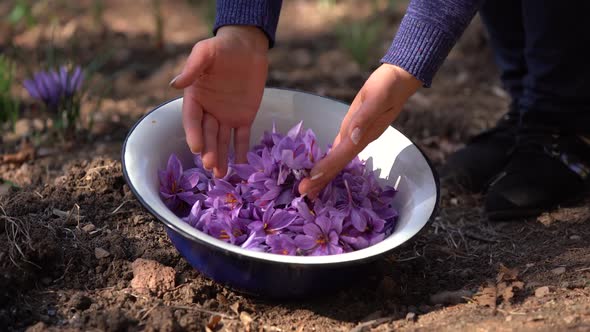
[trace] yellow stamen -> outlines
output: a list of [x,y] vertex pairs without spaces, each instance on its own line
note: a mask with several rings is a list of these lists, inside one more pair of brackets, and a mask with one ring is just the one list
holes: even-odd
[[225,230],[221,230],[220,232],[219,239],[226,240],[230,239],[230,237]]

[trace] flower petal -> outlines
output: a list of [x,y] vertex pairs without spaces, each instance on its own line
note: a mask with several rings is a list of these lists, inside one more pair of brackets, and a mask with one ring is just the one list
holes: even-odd
[[171,174],[172,178],[173,179],[177,181],[179,180],[183,172],[183,168],[181,163],[180,161],[175,154],[171,154],[168,161],[167,167],[167,171]]

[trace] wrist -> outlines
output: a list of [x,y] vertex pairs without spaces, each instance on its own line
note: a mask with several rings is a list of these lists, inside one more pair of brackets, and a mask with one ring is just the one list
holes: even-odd
[[230,38],[241,44],[241,46],[245,47],[251,51],[261,54],[267,54],[269,47],[269,41],[266,35],[262,30],[255,26],[237,25],[228,25],[220,28],[217,32],[217,36],[223,38]]

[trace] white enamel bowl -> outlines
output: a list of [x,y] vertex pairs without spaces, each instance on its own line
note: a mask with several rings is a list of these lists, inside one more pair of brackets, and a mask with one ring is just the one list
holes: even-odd
[[[380,257],[406,243],[426,227],[435,214],[439,198],[438,178],[426,157],[408,138],[392,127],[388,128],[382,136],[361,152],[360,157],[372,163],[374,169],[380,169],[380,182],[394,186],[399,191],[392,202],[400,215],[395,232],[383,241],[371,247],[351,253],[316,257],[286,256],[250,251],[224,242],[200,232],[174,215],[164,204],[159,196],[157,170],[164,168],[171,153],[176,153],[187,167],[191,161],[191,154],[187,146],[181,120],[182,99],[174,99],[154,109],[137,122],[128,135],[123,145],[122,158],[124,175],[133,193],[143,205],[147,209],[164,224],[173,244],[192,266],[210,278],[240,291],[271,297],[298,297],[337,289],[345,286],[365,275],[368,267]],[[316,133],[319,142],[324,148],[331,143],[348,108],[346,104],[316,95],[290,90],[266,88],[259,112],[252,128],[251,144],[258,142],[263,132],[270,129],[274,120],[279,131],[284,132],[302,120],[305,127],[310,128]]]

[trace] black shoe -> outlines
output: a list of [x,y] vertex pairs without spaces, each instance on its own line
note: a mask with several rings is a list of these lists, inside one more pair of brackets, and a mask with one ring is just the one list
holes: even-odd
[[500,172],[509,160],[509,153],[513,149],[516,139],[518,120],[518,114],[514,110],[507,113],[503,118],[499,120],[496,126],[472,138],[465,147],[452,154],[440,170],[439,174],[443,184],[457,184],[473,192],[483,192],[490,180]]
[[590,176],[590,144],[580,137],[573,135],[560,135],[545,131],[524,129],[518,136],[516,145],[507,164],[490,185],[486,195],[485,210],[490,220],[506,220],[536,216],[584,193],[587,188]]

